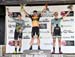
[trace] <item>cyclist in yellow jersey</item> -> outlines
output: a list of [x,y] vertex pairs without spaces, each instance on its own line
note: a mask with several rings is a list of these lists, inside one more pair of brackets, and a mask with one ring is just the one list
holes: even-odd
[[34,10],[32,15],[28,14],[24,9],[24,11],[26,15],[27,16],[31,18],[32,22],[32,38],[30,44],[30,50],[32,50],[32,46],[34,41],[35,32],[37,36],[37,38],[38,50],[40,50],[40,44],[39,31],[39,20],[41,16],[43,16],[42,12],[47,11],[47,9],[48,9],[46,5],[45,6],[45,7],[43,11],[39,14],[38,13],[36,10]]

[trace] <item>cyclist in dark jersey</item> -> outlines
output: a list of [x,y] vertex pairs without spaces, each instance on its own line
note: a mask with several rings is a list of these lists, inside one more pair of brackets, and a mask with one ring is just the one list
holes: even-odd
[[22,21],[22,17],[21,14],[18,14],[17,18],[19,19],[14,19],[16,18],[12,17],[12,12],[9,12],[9,9],[7,9],[8,13],[8,16],[13,19],[16,23],[16,26],[14,35],[15,45],[15,49],[14,53],[17,53],[17,45],[19,40],[19,52],[21,52],[22,42],[22,33],[25,27],[25,23],[23,19]]
[[[39,20],[42,15],[43,17],[43,14],[42,13],[38,14],[39,13],[35,10],[34,10],[32,15],[28,14],[24,9],[25,14],[29,17],[31,18],[32,22],[32,38],[30,44],[30,50],[32,50],[32,46],[34,41],[35,32],[37,36],[37,38],[38,50],[40,50],[40,44],[39,31]],[[42,12],[46,10],[47,12],[47,10],[48,9],[46,5],[45,8]]]
[[51,32],[53,39],[53,50],[52,54],[56,53],[55,52],[55,48],[56,38],[58,38],[59,48],[59,53],[62,54],[61,49],[61,27],[60,23],[63,18],[64,20],[64,17],[65,17],[69,14],[72,9],[70,7],[70,10],[64,15],[63,14],[61,18],[58,18],[58,12],[55,12],[54,15],[54,19],[51,20]]

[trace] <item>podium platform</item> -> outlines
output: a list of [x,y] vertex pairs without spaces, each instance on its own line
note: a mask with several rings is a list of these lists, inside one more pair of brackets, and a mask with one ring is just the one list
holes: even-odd
[[69,53],[65,54],[64,53],[63,57],[75,57],[75,53],[73,53],[69,54],[71,53],[67,54]]
[[[72,54],[68,53],[64,54],[66,53],[63,54],[51,54],[51,51],[49,50],[24,50],[24,52],[22,53],[16,54],[12,54],[8,53],[10,54],[4,54],[6,55],[2,57],[75,57],[75,53],[70,53]],[[0,57],[1,57],[1,56],[0,55]]]
[[16,53],[18,54],[11,53],[7,53],[7,55],[6,53],[4,57],[24,57],[22,53]]
[[24,50],[24,57],[31,57],[29,56],[34,57],[51,57],[51,50]]

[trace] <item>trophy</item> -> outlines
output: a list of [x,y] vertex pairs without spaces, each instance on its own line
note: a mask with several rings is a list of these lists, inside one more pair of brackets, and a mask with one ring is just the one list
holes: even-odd
[[20,4],[21,10],[21,12],[24,11],[24,4]]

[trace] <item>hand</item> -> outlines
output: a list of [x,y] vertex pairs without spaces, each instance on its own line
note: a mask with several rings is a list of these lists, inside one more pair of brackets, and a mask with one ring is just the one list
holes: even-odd
[[73,9],[73,5],[69,5],[68,8],[68,9],[72,10]]
[[47,10],[48,6],[47,1],[45,5],[45,6]]
[[22,32],[22,29],[19,29],[19,32]]
[[9,8],[7,8],[6,9],[9,13]]
[[11,16],[12,14],[12,12],[9,12],[9,8],[7,8],[8,16]]
[[21,4],[20,7],[21,5],[21,11],[24,11],[24,7],[23,6],[25,5]]

